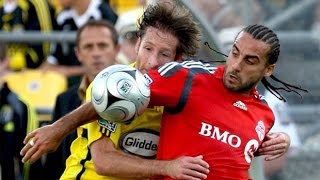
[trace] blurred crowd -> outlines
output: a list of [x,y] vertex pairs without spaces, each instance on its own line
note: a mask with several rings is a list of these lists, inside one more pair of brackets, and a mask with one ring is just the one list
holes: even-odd
[[[58,179],[65,167],[64,162],[70,153],[68,149],[75,135],[69,135],[56,152],[31,165],[21,163],[21,157],[19,153],[23,145],[22,141],[26,134],[36,128],[50,123],[79,106],[84,99],[80,92],[87,69],[78,58],[75,49],[75,43],[53,42],[34,43],[30,42],[0,42],[0,173],[0,180],[15,179]],[[142,14],[145,6],[149,3],[153,3],[158,0],[12,0],[0,0],[0,26],[1,32],[11,32],[22,33],[28,31],[50,32],[55,31],[74,32],[91,19],[104,19],[114,25],[117,31],[120,48],[115,61],[121,64],[132,64],[136,55],[135,46],[138,39],[137,32],[137,21]],[[302,2],[298,0],[247,0],[243,1],[231,0],[186,0],[200,10],[208,25],[215,32],[221,47],[220,51],[224,53],[229,51],[229,44],[233,42],[235,36],[234,32],[238,32],[239,27],[255,23],[271,22],[274,17],[280,16],[289,8]],[[320,3],[315,3],[316,5],[304,10],[303,15],[287,21],[281,25],[276,26],[276,30],[303,30],[320,31]],[[293,148],[299,147],[300,143],[295,126],[290,120],[290,116],[286,110],[286,105],[276,101],[266,94],[276,115],[275,131],[286,131],[292,136]],[[263,166],[266,177],[272,178],[285,165],[286,156],[282,160]],[[73,87],[72,96],[60,96],[64,92]]]

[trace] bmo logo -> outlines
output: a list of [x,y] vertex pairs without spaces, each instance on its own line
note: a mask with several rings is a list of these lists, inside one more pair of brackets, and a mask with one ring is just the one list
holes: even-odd
[[[212,138],[229,145],[235,148],[239,148],[242,142],[240,137],[236,135],[232,134],[229,133],[231,132],[225,131],[221,132],[219,128],[220,127],[213,126],[209,124],[205,123],[202,122],[201,128],[199,133],[200,135]],[[258,140],[252,139],[247,142],[245,147],[244,150],[244,158],[247,163],[251,163],[252,159],[254,156],[254,152],[256,152],[259,146]]]
[[233,147],[236,148],[238,148],[241,144],[241,139],[237,135],[231,134],[227,131],[221,132],[220,131],[219,127],[213,126],[209,124],[205,123],[202,122],[201,125],[202,123],[201,129],[199,133],[200,135],[207,136],[213,139],[216,139],[224,143],[228,144]]
[[152,159],[156,157],[156,152],[158,147],[159,137],[159,132],[153,130],[147,129],[135,129],[135,130],[127,132],[120,137],[119,142],[120,149],[131,154],[133,154],[141,157],[146,158]]

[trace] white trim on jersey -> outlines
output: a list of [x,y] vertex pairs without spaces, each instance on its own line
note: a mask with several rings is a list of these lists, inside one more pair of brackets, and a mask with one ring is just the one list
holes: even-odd
[[213,65],[208,63],[204,63],[199,61],[189,60],[191,61],[185,61],[181,63],[183,67],[191,69],[194,68],[201,68],[210,72],[211,73],[213,73],[217,68],[217,67]]
[[162,76],[168,72],[170,70],[177,65],[179,65],[179,63],[177,62],[169,62],[171,63],[167,63],[159,68],[158,71],[160,74]]
[[162,77],[164,75],[173,68],[178,65],[182,65],[181,66],[188,69],[197,68],[203,69],[207,71],[212,74],[214,73],[217,68],[217,67],[211,64],[207,63],[203,63],[199,61],[189,60],[191,61],[184,61],[180,63],[176,62],[171,62],[164,65],[158,69],[158,71]]

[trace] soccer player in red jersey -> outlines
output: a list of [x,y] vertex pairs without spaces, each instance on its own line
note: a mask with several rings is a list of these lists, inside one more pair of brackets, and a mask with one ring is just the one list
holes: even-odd
[[[167,64],[156,70],[150,71],[146,76],[150,83],[151,91],[151,99],[150,104],[165,106],[165,110],[162,120],[159,145],[156,159],[163,160],[173,159],[183,155],[193,156],[198,155],[203,155],[205,161],[209,163],[210,169],[207,179],[233,179],[244,180],[249,179],[248,172],[252,158],[262,143],[274,122],[274,115],[263,99],[255,89],[256,85],[262,80],[265,86],[280,98],[282,97],[273,86],[268,85],[266,78],[271,76],[277,62],[280,49],[279,41],[275,33],[263,25],[252,25],[245,28],[237,35],[230,53],[224,66],[216,67],[212,65],[194,61],[185,61],[181,63],[173,62]],[[291,85],[288,90],[292,88],[301,89]],[[170,179],[168,176],[163,179]]]

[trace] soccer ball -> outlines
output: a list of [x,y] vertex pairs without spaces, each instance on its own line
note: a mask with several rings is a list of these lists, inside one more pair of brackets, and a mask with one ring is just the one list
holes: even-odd
[[92,98],[92,103],[94,107],[97,112],[102,118],[111,122],[128,123],[132,121],[136,116],[141,114],[147,107],[149,103],[150,97],[150,91],[148,82],[141,72],[134,68],[130,66],[126,65],[113,65],[106,68],[99,73],[95,78],[93,82],[91,98]]

